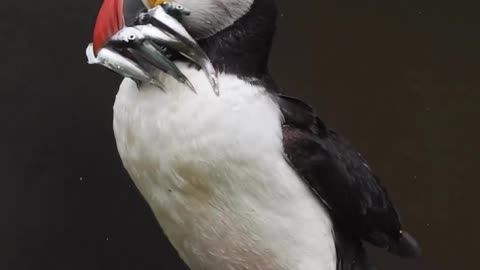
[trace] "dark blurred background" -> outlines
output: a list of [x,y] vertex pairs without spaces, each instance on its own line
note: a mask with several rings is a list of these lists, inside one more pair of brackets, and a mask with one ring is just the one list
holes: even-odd
[[[310,0],[306,1],[279,1],[281,15],[271,63],[272,72],[285,91],[305,99],[315,106],[322,119],[349,137],[366,156],[389,190],[401,213],[406,228],[418,238],[424,248],[424,257],[415,261],[402,260],[372,249],[380,269],[477,269],[480,219],[478,215],[480,202],[479,166],[480,66],[480,21],[478,1],[436,1],[432,0],[400,1],[363,0],[347,1]],[[0,8],[0,167],[0,269],[12,270],[35,269],[116,269],[186,269],[163,235],[146,204],[133,186],[118,157],[112,131],[112,105],[121,78],[105,69],[86,65],[84,50],[90,39],[100,0],[68,1],[43,0],[39,1],[3,1]]]

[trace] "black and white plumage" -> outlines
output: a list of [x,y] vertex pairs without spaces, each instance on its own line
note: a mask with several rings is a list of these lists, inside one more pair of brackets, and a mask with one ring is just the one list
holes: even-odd
[[[419,248],[414,239],[407,233],[402,231],[398,215],[385,189],[371,170],[367,162],[353,147],[346,139],[333,130],[327,127],[315,114],[312,108],[297,99],[281,95],[275,95],[285,120],[283,128],[284,151],[291,164],[308,184],[316,195],[328,209],[333,221],[336,235],[337,255],[341,269],[364,269],[365,258],[360,240],[367,241],[376,246],[387,249],[391,253],[406,257],[418,256]],[[360,266],[350,266],[351,262],[360,263]],[[352,261],[349,257],[354,255],[357,259]],[[348,258],[342,258],[342,254]]]
[[405,257],[418,256],[419,248],[412,236],[402,230],[398,215],[386,192],[370,169],[367,163],[345,138],[329,128],[316,116],[312,108],[300,100],[282,95],[267,70],[268,58],[275,28],[276,10],[274,0],[177,0],[197,15],[185,19],[184,26],[193,35],[219,72],[220,97],[213,94],[206,78],[197,68],[178,60],[176,64],[198,90],[197,95],[170,77],[161,75],[157,78],[165,85],[167,91],[163,92],[150,85],[138,85],[128,78],[122,83],[114,105],[114,128],[118,149],[125,167],[150,206],[163,230],[182,258],[192,270],[206,269],[319,270],[355,270],[371,269],[363,247],[363,240]]

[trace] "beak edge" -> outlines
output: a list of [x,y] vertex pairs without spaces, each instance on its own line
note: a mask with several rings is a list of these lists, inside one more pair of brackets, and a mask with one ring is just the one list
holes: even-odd
[[99,50],[109,41],[111,37],[125,26],[124,17],[123,12],[124,0],[104,0],[104,1],[97,16],[94,32],[93,43],[93,47],[94,55],[96,56]]

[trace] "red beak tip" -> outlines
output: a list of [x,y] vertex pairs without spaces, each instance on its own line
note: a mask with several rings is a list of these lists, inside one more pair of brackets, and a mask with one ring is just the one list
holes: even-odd
[[123,12],[124,0],[104,0],[97,17],[96,23],[94,31],[93,42],[94,53],[96,57],[99,50],[109,41],[112,36],[124,27],[124,16]]

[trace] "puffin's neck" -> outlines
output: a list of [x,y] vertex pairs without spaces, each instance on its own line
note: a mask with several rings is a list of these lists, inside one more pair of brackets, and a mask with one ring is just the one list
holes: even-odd
[[199,44],[207,54],[218,71],[237,75],[243,77],[248,77],[263,80],[270,79],[268,72],[268,62],[272,41],[276,26],[276,16],[277,12],[274,0],[255,0],[250,9],[244,16],[237,20],[234,24],[210,37],[199,41]]

